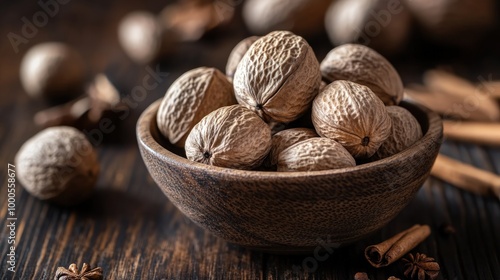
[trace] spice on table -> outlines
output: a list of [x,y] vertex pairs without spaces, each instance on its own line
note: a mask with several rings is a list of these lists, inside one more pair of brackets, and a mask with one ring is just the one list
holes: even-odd
[[90,108],[91,104],[90,100],[87,96],[82,98],[70,101],[64,104],[48,108],[40,111],[35,114],[33,120],[36,125],[40,127],[45,128],[64,125],[73,126],[85,117],[86,114]]
[[90,98],[91,102],[91,105],[89,113],[89,118],[91,122],[98,122],[103,116],[106,111],[110,110],[114,110],[121,100],[119,91],[116,88],[111,82],[105,74],[99,74],[95,76],[93,82],[89,86],[87,90],[87,94]]
[[464,120],[480,122],[496,122],[500,121],[500,108],[498,100],[500,97],[500,81],[485,81],[480,78],[478,83],[474,84],[469,81],[450,73],[439,70],[429,70],[423,75],[424,85],[409,85],[405,90],[405,98],[424,105],[434,111],[448,118],[460,119]]
[[103,280],[103,273],[102,268],[99,267],[91,269],[88,264],[84,263],[80,272],[76,265],[77,264],[71,264],[68,269],[63,267],[59,267],[56,272],[55,280]]
[[436,159],[431,171],[431,175],[449,183],[459,188],[481,195],[494,195],[500,200],[500,176],[491,172],[477,168],[471,165],[463,163],[443,155],[439,154]]
[[414,255],[410,253],[407,257],[402,259],[402,261],[404,264],[404,274],[407,278],[412,279],[424,280],[428,279],[433,280],[431,279],[436,279],[439,274],[440,267],[438,263],[433,258],[429,257],[424,254],[417,253]]
[[500,121],[500,108],[495,99],[491,98],[486,92],[481,91],[481,87],[476,86],[467,80],[448,72],[437,70],[430,70],[424,74],[423,79],[426,86],[432,91],[445,94],[456,98],[461,101],[457,104],[453,104],[454,106],[462,104],[466,111],[472,115],[480,112],[486,115],[489,121]]
[[354,280],[369,280],[369,278],[367,274],[368,273],[362,272],[357,272],[354,276]]
[[429,236],[431,231],[429,226],[416,224],[412,227],[398,234],[379,244],[368,246],[365,250],[365,257],[371,265],[377,268],[383,267],[391,264],[402,257]]
[[500,146],[500,123],[472,122],[461,122],[457,121],[443,120],[443,131],[445,138],[473,143],[481,145],[496,146]]
[[[409,85],[405,90],[404,99],[412,101],[421,104],[447,118],[459,119],[462,120],[482,122],[491,122],[496,120],[491,117],[487,110],[480,109],[475,106],[472,111],[471,106],[480,103],[475,100],[473,94],[471,97],[467,98],[456,96],[443,92],[438,92],[421,85]],[[472,105],[471,102],[475,102]]]
[[34,117],[34,123],[38,126],[44,128],[56,126],[72,126],[80,129],[93,127],[98,124],[100,120],[104,117],[107,112],[119,113],[121,109],[118,106],[120,102],[120,95],[118,91],[104,74],[97,74],[88,87],[84,96],[70,101],[61,105],[54,106],[43,110],[36,113]]

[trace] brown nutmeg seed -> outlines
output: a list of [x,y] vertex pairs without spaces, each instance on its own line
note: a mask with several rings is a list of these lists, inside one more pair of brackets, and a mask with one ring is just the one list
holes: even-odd
[[416,118],[407,110],[405,108],[397,106],[388,106],[386,109],[392,121],[391,133],[389,137],[387,138],[374,155],[375,159],[380,159],[391,156],[404,150],[413,144],[422,137],[422,130],[420,125]]
[[331,42],[335,45],[340,45],[348,43],[361,43],[377,50],[383,53],[392,54],[402,51],[408,38],[409,38],[412,20],[411,15],[402,3],[390,0],[339,0],[332,2],[326,13],[325,20],[325,27]]
[[193,126],[209,113],[221,107],[231,105],[236,103],[233,92],[232,86],[223,73],[214,68],[200,67],[185,73],[172,83],[161,102],[157,116],[157,124],[160,132],[173,144],[183,148],[185,140]]
[[323,30],[323,19],[327,8],[332,0],[316,0],[312,1],[306,0],[295,0],[291,1],[275,0],[247,0],[244,4],[242,13],[246,25],[252,33],[259,34],[264,34],[276,30],[289,30],[295,33],[307,36],[317,34]]
[[360,84],[368,87],[383,101],[385,105],[397,105],[403,99],[403,85],[399,75],[392,65],[381,55],[372,49],[363,45],[353,44],[346,44],[335,48],[330,51],[321,63],[321,72],[324,79],[332,82],[336,80],[346,80]]
[[156,16],[148,12],[138,11],[126,15],[121,21],[119,25],[118,32],[119,41],[126,54],[134,61],[138,63],[145,64],[163,56],[171,51],[176,41],[176,33],[169,29],[164,27],[156,17]]
[[258,39],[261,38],[258,36],[253,36],[245,38],[241,41],[234,47],[229,56],[227,62],[225,72],[227,77],[232,80],[235,72],[239,63],[252,44]]
[[272,165],[276,165],[278,161],[278,157],[281,152],[285,149],[297,143],[310,138],[318,137],[317,133],[313,129],[303,128],[290,128],[292,129],[287,129],[279,132],[273,135],[272,140],[272,145],[271,150],[269,154],[269,163]]
[[236,98],[239,103],[254,111],[267,122],[276,122],[287,123],[296,119],[309,108],[312,101],[317,94],[321,80],[321,75],[319,69],[319,64],[311,47],[303,38],[286,31],[275,31],[255,41],[247,51],[238,65],[233,82]]
[[23,58],[20,68],[20,78],[23,87],[28,94],[33,97],[41,97],[51,99],[69,99],[82,92],[85,73],[85,69],[83,60],[78,52],[66,44],[53,42],[49,42],[36,45],[30,48]]
[[95,185],[99,171],[99,165],[96,153],[94,149],[83,133],[71,127],[61,126],[48,128],[40,132],[25,142],[18,152],[15,159],[18,177],[19,181],[29,193],[38,198],[44,200],[48,200],[63,205],[72,205],[80,202],[89,196]]
[[312,120],[315,128],[318,134],[323,137],[327,137],[337,141],[343,146],[356,158],[368,158],[374,154],[380,146],[389,136],[391,132],[391,120],[383,103],[368,87],[351,82],[339,80],[332,83],[325,87],[323,91],[314,99],[312,110]]
[[331,139],[327,138],[316,137],[301,141],[289,147],[281,152],[278,157],[278,171],[308,171],[325,170],[352,167],[356,165],[354,158],[351,155],[342,145]]
[[269,127],[260,117],[250,110],[240,105],[233,105],[220,108],[209,114],[194,126],[186,140],[185,149],[187,158],[194,161],[216,166],[239,169],[252,169],[258,167],[263,161],[267,155],[271,147],[271,131]]

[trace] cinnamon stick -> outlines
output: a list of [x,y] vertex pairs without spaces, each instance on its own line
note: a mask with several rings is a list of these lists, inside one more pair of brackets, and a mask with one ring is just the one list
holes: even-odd
[[450,139],[467,142],[473,143],[481,145],[496,146],[500,146],[500,123],[465,122],[452,121],[445,120],[443,123],[443,132],[445,137]]
[[490,97],[487,92],[481,90],[481,87],[477,87],[468,81],[453,74],[438,70],[430,70],[423,75],[424,83],[431,91],[443,93],[455,97],[454,104],[449,104],[457,108],[462,108],[465,112],[469,113],[471,117],[467,119],[480,121],[479,119],[474,118],[476,114],[484,115],[488,118],[481,121],[484,121],[500,121],[500,109],[497,103],[497,101]]
[[450,106],[453,102],[447,95],[443,94],[439,94],[430,91],[426,88],[422,86],[416,85],[411,85],[404,89],[404,99],[413,101],[419,103],[436,112],[442,115],[447,115],[459,119],[465,119],[458,114],[451,115],[452,111]]
[[494,195],[500,200],[500,176],[491,172],[486,171],[450,158],[439,153],[430,174],[442,180],[450,183],[459,188],[481,195]]
[[443,116],[455,119],[469,120],[483,122],[491,122],[491,117],[486,112],[470,107],[464,103],[464,98],[459,97],[442,92],[436,92],[428,89],[422,86],[412,85],[409,87],[405,88],[405,99],[419,103],[436,112]]
[[431,231],[429,226],[416,224],[412,227],[398,234],[379,244],[368,246],[365,250],[365,257],[371,265],[377,268],[383,267],[391,264],[402,257],[429,236]]

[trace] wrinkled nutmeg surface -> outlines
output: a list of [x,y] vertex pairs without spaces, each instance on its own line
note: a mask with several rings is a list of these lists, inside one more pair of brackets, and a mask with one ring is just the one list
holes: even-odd
[[36,197],[43,200],[51,200],[57,203],[65,205],[76,204],[85,198],[90,194],[96,183],[99,171],[99,165],[96,153],[94,149],[83,133],[71,127],[60,126],[48,128],[40,132],[25,142],[16,155],[16,164],[18,179],[27,191]]
[[297,143],[310,138],[318,137],[317,133],[313,129],[303,128],[290,128],[292,129],[287,129],[279,132],[273,135],[272,140],[272,146],[269,155],[270,165],[276,165],[278,161],[278,157],[281,152],[285,149]]
[[257,36],[252,36],[246,38],[241,41],[234,47],[229,56],[227,62],[225,71],[228,78],[232,79],[239,63],[252,44],[258,39],[261,37]]
[[318,62],[312,49],[303,38],[286,31],[275,31],[255,41],[246,53],[238,65],[233,81],[236,98],[239,103],[254,111],[267,122],[272,121],[286,123],[296,119],[307,110],[318,91],[321,79]]
[[160,105],[157,117],[157,124],[160,131],[172,144],[183,147],[186,138],[193,126],[209,113],[221,107],[231,105],[236,103],[233,92],[232,86],[223,73],[214,68],[200,67],[187,72],[174,81],[166,93]]
[[325,87],[323,91],[314,99],[312,110],[312,119],[315,129],[320,136],[334,139],[347,149],[355,158],[367,158],[373,155],[384,141],[388,138],[391,132],[391,120],[383,103],[368,87],[351,82],[339,80],[332,83]]
[[391,64],[381,55],[372,49],[363,45],[353,44],[346,44],[335,48],[329,52],[325,58],[321,63],[321,72],[324,79],[332,82],[336,80],[348,80],[368,87],[383,101],[385,105],[397,105],[403,99],[403,85],[400,76]]
[[376,159],[380,159],[391,156],[404,150],[413,144],[423,136],[421,126],[417,120],[409,111],[402,107],[396,106],[388,106],[386,109],[392,121],[391,135],[387,139],[379,148],[374,156]]
[[258,167],[263,161],[267,155],[271,147],[271,131],[268,125],[258,116],[252,111],[241,105],[233,105],[220,108],[209,114],[196,124],[190,133],[186,141],[185,149],[187,158],[194,161],[216,166],[239,169],[252,169]]
[[278,159],[278,171],[310,171],[335,169],[355,166],[355,160],[347,150],[341,145],[332,139],[319,137],[315,137],[301,141],[287,148],[280,153]]

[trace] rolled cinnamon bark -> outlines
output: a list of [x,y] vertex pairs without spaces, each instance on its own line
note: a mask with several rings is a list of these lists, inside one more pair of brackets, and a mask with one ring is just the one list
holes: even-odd
[[368,246],[365,250],[365,257],[371,265],[377,268],[383,267],[391,264],[401,258],[425,239],[429,236],[431,231],[429,226],[416,224],[412,227],[398,234],[379,244]]
[[453,74],[438,70],[429,70],[424,75],[423,79],[426,86],[432,91],[445,93],[449,96],[455,97],[459,100],[450,105],[461,110],[470,115],[467,119],[480,121],[476,115],[484,115],[488,118],[483,121],[500,121],[500,109],[496,101],[485,91],[466,80]]
[[467,122],[452,121],[444,120],[443,123],[443,131],[445,138],[446,138],[473,143],[481,145],[496,146],[500,146],[500,123]]
[[500,201],[500,176],[493,173],[453,159],[440,154],[437,157],[435,162],[431,171],[431,175],[449,183],[459,188],[481,195],[495,195]]

